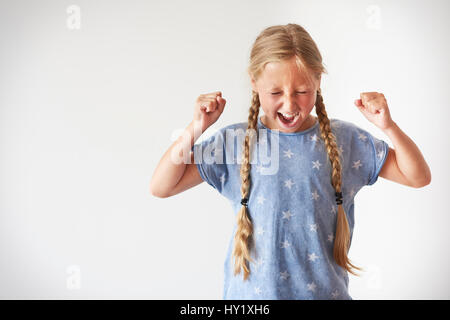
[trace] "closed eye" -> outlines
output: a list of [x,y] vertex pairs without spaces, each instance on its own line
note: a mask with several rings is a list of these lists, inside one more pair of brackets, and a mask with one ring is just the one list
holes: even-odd
[[[270,93],[273,95],[277,95],[281,92],[276,92],[274,93]],[[295,92],[298,93],[303,94],[308,92]]]

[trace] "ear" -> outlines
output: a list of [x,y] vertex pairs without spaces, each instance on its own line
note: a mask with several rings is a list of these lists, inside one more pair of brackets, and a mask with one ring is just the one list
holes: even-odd
[[319,88],[321,87],[321,75],[320,73],[317,83],[318,86],[316,87]]
[[253,91],[258,92],[255,79],[252,77],[251,78],[251,83],[252,89]]

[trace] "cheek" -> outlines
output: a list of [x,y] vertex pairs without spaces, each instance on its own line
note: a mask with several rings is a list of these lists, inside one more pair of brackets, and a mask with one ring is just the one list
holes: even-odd
[[309,113],[314,106],[315,102],[315,97],[312,95],[299,95],[295,100],[297,105],[301,110],[301,112],[305,114]]
[[264,98],[260,96],[260,102],[261,106],[260,107],[264,112],[266,114],[274,114],[277,112],[278,104],[277,99],[275,99],[272,97],[264,97]]
[[309,95],[304,95],[299,97],[299,101],[300,105],[307,107],[308,107],[315,104],[315,96],[313,95],[307,94]]

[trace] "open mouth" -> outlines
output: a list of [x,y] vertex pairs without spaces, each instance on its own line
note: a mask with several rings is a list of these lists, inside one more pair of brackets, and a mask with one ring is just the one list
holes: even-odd
[[294,116],[292,116],[288,117],[278,112],[278,117],[280,121],[281,121],[284,126],[291,127],[295,125],[296,124],[300,114],[298,113]]

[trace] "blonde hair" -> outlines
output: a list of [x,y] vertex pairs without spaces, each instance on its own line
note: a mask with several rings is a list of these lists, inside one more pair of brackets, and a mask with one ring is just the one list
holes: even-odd
[[[322,57],[315,43],[307,31],[298,24],[290,24],[271,26],[263,30],[256,39],[251,50],[248,72],[255,80],[261,75],[267,63],[284,61],[295,56],[295,60],[299,70],[306,78],[309,83],[313,83],[313,77],[319,79],[322,73],[328,73],[322,63]],[[242,204],[237,216],[237,226],[234,241],[233,255],[235,259],[234,275],[239,274],[243,269],[243,276],[246,281],[250,273],[248,263],[253,262],[249,252],[253,246],[253,228],[246,204]],[[320,128],[321,138],[324,142],[325,146],[332,168],[331,183],[336,193],[340,193],[342,185],[341,176],[341,164],[335,137],[331,130],[330,124],[324,104],[320,88],[318,88],[315,106]],[[241,197],[249,199],[250,183],[250,151],[249,133],[257,131],[257,124],[260,105],[258,92],[252,91],[251,106],[249,110],[247,132],[244,143],[242,162],[240,169],[241,185]],[[341,201],[339,201],[333,255],[337,264],[349,272],[358,276],[352,269],[363,270],[351,263],[347,255],[350,243],[350,232],[348,222]]]

